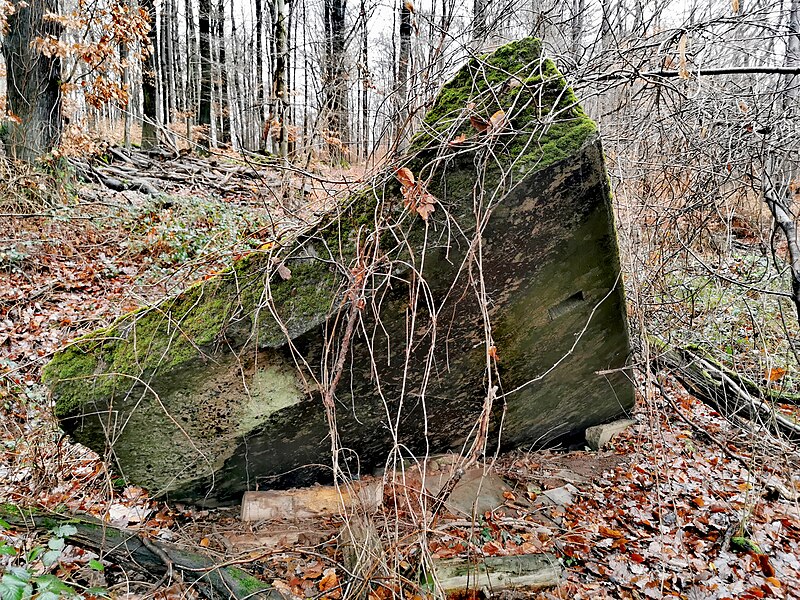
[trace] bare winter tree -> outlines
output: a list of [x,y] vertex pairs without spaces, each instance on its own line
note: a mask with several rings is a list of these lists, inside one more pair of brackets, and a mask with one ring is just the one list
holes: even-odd
[[198,111],[198,124],[206,129],[201,142],[207,147],[211,145],[212,133],[213,72],[212,54],[211,21],[212,4],[210,0],[199,0],[199,40],[200,52],[199,77],[200,87]]

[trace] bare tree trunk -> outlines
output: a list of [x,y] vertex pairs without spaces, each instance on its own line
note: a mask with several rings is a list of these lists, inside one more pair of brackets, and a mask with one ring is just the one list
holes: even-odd
[[310,103],[310,95],[309,74],[311,67],[309,60],[307,33],[307,9],[305,0],[301,0],[303,4],[302,10],[303,26],[304,70],[304,82],[303,80],[304,96],[303,125],[303,140],[304,146],[310,137],[310,117],[309,113]]
[[[485,43],[487,35],[486,22],[486,13],[488,4],[488,0],[474,0],[473,5],[473,15],[472,34],[473,50],[480,50]],[[401,29],[402,27],[402,12],[401,14]],[[402,32],[401,39],[402,41]]]
[[770,156],[765,162],[762,178],[762,189],[765,201],[775,220],[775,224],[782,232],[786,239],[789,258],[789,265],[791,276],[791,295],[800,323],[800,243],[795,215],[792,210],[793,200],[791,189],[787,184],[783,193],[777,190],[774,179],[777,175],[773,160]]
[[163,124],[170,143],[175,145],[175,139],[170,127],[173,120],[176,96],[174,77],[172,51],[172,24],[175,17],[174,0],[163,0],[161,7],[159,29],[160,34],[159,55],[160,75],[158,79],[158,91],[161,100],[159,104],[161,111],[159,123]]
[[156,67],[157,99],[157,121],[167,127],[169,126],[168,107],[169,98],[166,88],[166,73],[168,68],[167,64],[166,39],[168,36],[166,29],[165,11],[168,0],[162,0],[159,7],[156,11],[156,19],[154,22],[156,29],[156,33],[158,46]]
[[584,14],[586,9],[585,0],[573,0],[573,14],[571,28],[571,47],[572,55],[576,61],[580,60],[583,50],[582,40],[584,27]]
[[368,18],[366,7],[365,0],[361,0],[362,32],[362,80],[361,99],[362,121],[363,157],[365,161],[369,155],[370,148],[369,141],[369,89],[372,84],[369,64],[368,45]]
[[[794,67],[800,64],[800,0],[791,0],[789,16],[787,42],[785,60],[785,66],[790,67]],[[787,75],[785,81],[785,98],[795,100],[800,96],[797,87],[797,75]]]
[[601,0],[601,32],[600,36],[602,51],[607,52],[614,47],[614,26],[616,22],[615,8],[618,7],[616,0]]
[[[762,191],[764,199],[775,221],[775,225],[781,230],[787,240],[788,260],[791,277],[791,294],[800,323],[800,241],[798,237],[797,216],[794,212],[794,195],[790,183],[796,176],[797,170],[789,160],[784,159],[784,164],[779,166],[777,156],[767,154],[763,160]],[[792,0],[789,12],[788,31],[784,67],[796,67],[800,62],[800,0]],[[785,75],[783,94],[784,112],[789,116],[795,111],[798,95],[796,75]]]
[[185,67],[186,65],[186,87],[184,101],[184,110],[186,118],[186,133],[187,141],[191,144],[193,138],[192,133],[192,126],[195,120],[198,104],[197,93],[196,68],[194,59],[197,55],[197,51],[194,21],[193,9],[191,0],[185,0],[186,56]]
[[256,51],[255,55],[256,65],[256,85],[255,89],[259,120],[263,122],[265,117],[264,72],[264,66],[263,45],[264,47],[263,32],[264,29],[262,0],[255,0],[255,8],[256,28],[255,37]]
[[151,50],[147,55],[142,65],[142,85],[143,109],[141,149],[151,149],[158,146],[156,69],[158,63],[156,54],[158,48],[156,36],[156,14],[153,0],[142,0],[142,6],[148,13],[151,25],[148,35]]
[[198,123],[205,128],[204,136],[201,142],[207,149],[211,146],[212,126],[211,118],[212,88],[212,64],[210,19],[211,7],[211,0],[200,0],[199,6],[200,84]]
[[168,0],[164,5],[164,10],[162,14],[162,19],[166,21],[166,25],[163,29],[165,32],[166,42],[165,85],[167,100],[165,104],[165,123],[168,129],[170,124],[174,121],[177,108],[177,90],[175,64],[175,55],[174,44],[177,37],[173,34],[176,30],[177,13],[176,0]]
[[333,144],[329,144],[331,157],[334,162],[340,162],[346,159],[348,140],[348,108],[346,78],[347,74],[344,67],[345,55],[345,26],[346,0],[324,0],[324,22],[326,46],[325,63],[325,100],[327,116],[327,127],[330,137],[337,141]]
[[289,96],[287,86],[289,53],[288,52],[288,13],[286,0],[276,0],[276,19],[275,24],[276,58],[274,80],[274,88],[276,115],[279,125],[279,135],[278,154],[284,159],[288,158],[288,118]]
[[405,150],[409,118],[408,101],[409,66],[411,51],[411,13],[408,3],[401,1],[399,37],[400,38],[398,68],[397,75],[398,80],[397,117],[397,133],[396,148],[399,153]]
[[[296,10],[297,6],[296,2],[288,2],[289,12],[288,11],[289,34],[288,42],[291,49],[289,63],[287,89],[291,91],[289,96],[287,121],[293,129],[297,119],[297,109],[296,102],[292,101],[297,87],[298,59],[298,46],[297,42],[299,25]],[[296,135],[288,135],[288,151],[290,156],[296,156]]]
[[231,142],[234,150],[241,150],[246,146],[243,113],[243,102],[245,98],[245,94],[242,89],[239,74],[240,54],[240,47],[237,43],[238,39],[237,25],[235,16],[234,3],[230,3],[231,41],[232,39],[229,74],[228,99],[229,104],[231,128]]
[[228,103],[228,83],[226,49],[225,30],[225,21],[224,0],[219,0],[217,6],[215,24],[215,30],[218,47],[219,91],[219,102],[220,124],[218,137],[219,141],[226,144],[231,141],[230,130],[231,125],[230,118],[230,107]]
[[36,38],[51,36],[58,38],[62,29],[55,21],[44,19],[45,14],[58,12],[58,0],[15,0],[12,4],[14,12],[8,16],[8,28],[2,39],[2,48],[7,70],[7,109],[17,118],[17,122],[10,122],[6,140],[12,157],[30,162],[51,151],[59,143],[62,127],[61,114],[62,102],[60,85],[61,71],[61,59],[56,56],[47,57],[33,47],[32,43]]
[[127,44],[123,42],[119,48],[120,61],[123,65],[122,82],[127,91],[127,100],[123,108],[123,144],[126,149],[131,149],[131,92],[131,77],[130,68],[128,64],[128,59],[129,53]]

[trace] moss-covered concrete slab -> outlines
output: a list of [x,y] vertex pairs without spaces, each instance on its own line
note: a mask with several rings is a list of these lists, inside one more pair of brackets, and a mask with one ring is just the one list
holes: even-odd
[[[109,457],[118,472],[154,493],[211,504],[234,501],[243,491],[306,483],[331,477],[331,440],[321,395],[332,376],[351,304],[359,303],[358,319],[335,399],[340,468],[355,474],[383,464],[392,448],[408,453],[460,451],[473,432],[491,381],[497,386],[490,440],[506,448],[540,444],[618,416],[633,405],[633,388],[622,371],[628,352],[625,310],[608,184],[598,134],[551,61],[541,57],[539,42],[528,38],[471,61],[443,88],[413,143],[405,164],[435,197],[435,211],[425,219],[404,204],[396,179],[363,191],[301,236],[239,260],[232,269],[158,305],[126,315],[109,328],[79,340],[57,354],[44,371],[62,426],[77,440]],[[497,360],[487,361],[487,316]]]

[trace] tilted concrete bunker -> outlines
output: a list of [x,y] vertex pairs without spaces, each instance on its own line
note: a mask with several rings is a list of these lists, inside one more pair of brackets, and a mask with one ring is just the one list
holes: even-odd
[[507,448],[539,444],[615,417],[633,406],[633,386],[622,370],[629,350],[622,282],[607,179],[598,132],[551,61],[541,57],[539,41],[526,38],[470,62],[441,90],[403,164],[423,183],[404,197],[393,174],[347,201],[304,234],[238,260],[231,269],[153,307],[125,315],[109,328],[80,339],[58,353],[46,368],[44,380],[52,390],[60,423],[76,440],[111,458],[115,470],[154,493],[211,504],[233,501],[245,490],[302,484],[331,477],[331,438],[322,396],[334,373],[350,315],[357,315],[335,398],[339,467],[354,474],[384,464],[392,448],[404,454],[461,450],[473,431],[491,384],[494,397],[490,444]]

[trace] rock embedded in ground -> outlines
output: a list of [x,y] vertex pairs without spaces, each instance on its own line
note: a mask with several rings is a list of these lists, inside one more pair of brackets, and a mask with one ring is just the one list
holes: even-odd
[[[52,390],[57,418],[74,439],[105,455],[120,474],[153,493],[210,505],[236,501],[244,491],[304,484],[331,478],[331,439],[321,394],[333,374],[352,302],[361,308],[335,397],[339,469],[354,475],[385,463],[392,448],[408,453],[460,451],[471,436],[487,395],[489,364],[495,393],[489,441],[504,448],[529,447],[579,432],[621,414],[634,403],[632,385],[618,369],[625,364],[629,346],[609,187],[598,132],[551,61],[540,56],[540,42],[528,38],[471,61],[442,89],[413,142],[406,164],[423,186],[410,196],[412,208],[427,191],[435,196],[434,213],[409,209],[392,174],[345,203],[303,234],[237,260],[231,269],[153,307],[135,312],[61,350],[45,369],[44,380]],[[491,325],[491,350],[484,316]]]
[[636,421],[628,419],[622,419],[607,423],[593,426],[586,429],[585,436],[588,446],[594,450],[599,450],[607,447],[615,437],[636,423]]

